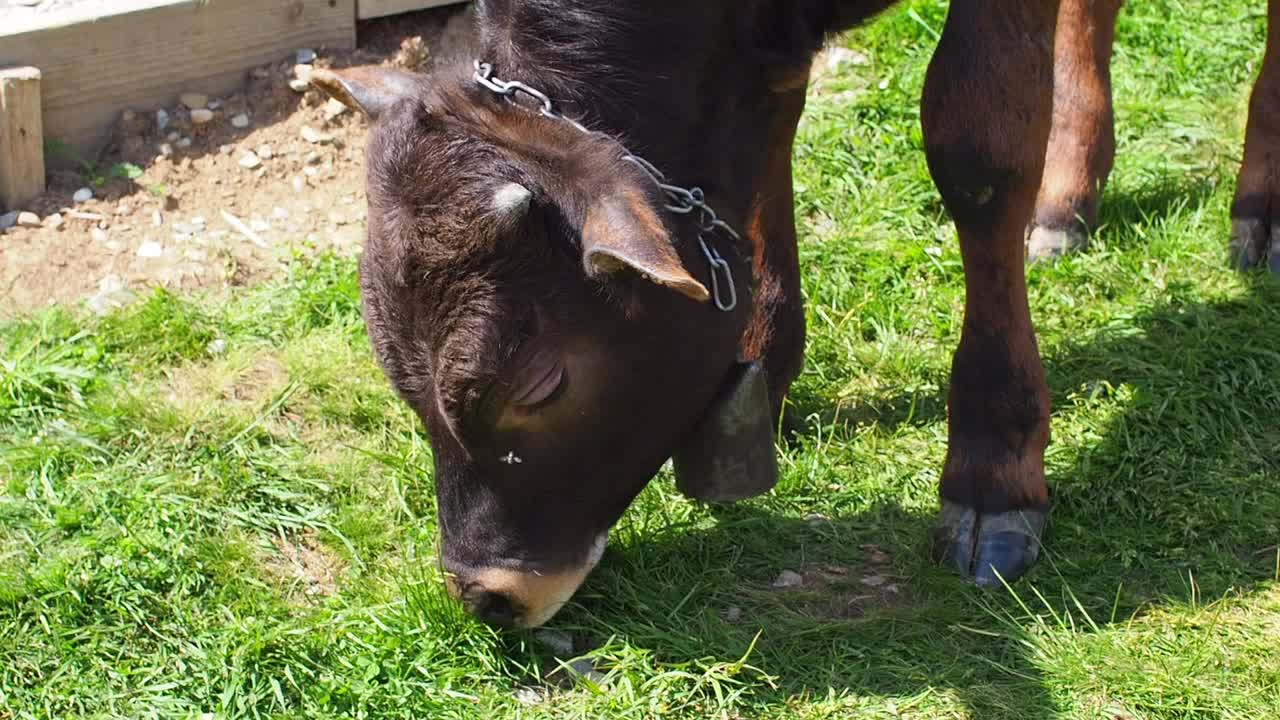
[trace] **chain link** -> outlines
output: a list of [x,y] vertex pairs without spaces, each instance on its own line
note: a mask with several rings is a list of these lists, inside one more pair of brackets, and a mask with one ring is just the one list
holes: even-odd
[[[736,308],[738,299],[732,270],[726,260],[707,242],[707,235],[720,231],[732,238],[736,243],[741,243],[741,237],[731,225],[720,219],[714,209],[706,203],[703,190],[697,186],[687,188],[670,183],[662,172],[649,161],[624,149],[622,159],[635,165],[643,171],[662,192],[666,199],[665,209],[675,214],[695,216],[699,229],[699,245],[710,266],[713,299],[718,310],[729,312]],[[493,64],[477,60],[474,64],[474,80],[483,87],[511,101],[522,93],[539,103],[539,113],[548,118],[568,124],[584,134],[600,136],[615,142],[613,137],[591,130],[582,124],[558,112],[552,99],[540,90],[518,81],[505,81],[493,76]]]

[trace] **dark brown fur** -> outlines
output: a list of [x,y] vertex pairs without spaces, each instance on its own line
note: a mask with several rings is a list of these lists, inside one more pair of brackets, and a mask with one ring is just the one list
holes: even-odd
[[[577,582],[592,545],[690,432],[738,360],[765,360],[775,412],[800,367],[804,336],[790,176],[791,141],[804,103],[804,77],[827,32],[846,26],[889,3],[780,0],[610,3],[581,0],[490,0],[480,5],[482,55],[502,78],[527,82],[554,98],[558,110],[596,130],[590,136],[537,113],[535,103],[510,103],[471,81],[469,66],[427,83],[399,74],[362,68],[329,77],[331,92],[377,117],[369,146],[370,226],[361,272],[367,324],[377,357],[400,393],[422,418],[432,441],[444,563],[458,593],[479,613],[498,621],[534,622],[547,608],[520,606],[557,596],[553,576]],[[628,149],[644,156],[680,185],[701,187],[721,217],[744,234],[740,245],[721,233],[708,238],[733,267],[742,303],[728,314],[703,301],[710,279],[693,218],[670,215],[650,179],[622,157]],[[514,405],[515,384],[549,356],[558,357],[568,379],[564,387],[536,409]],[[495,216],[494,194],[510,182],[528,190],[532,200],[517,219]],[[483,579],[500,578],[511,607],[494,605]],[[519,573],[544,579],[523,598]]]

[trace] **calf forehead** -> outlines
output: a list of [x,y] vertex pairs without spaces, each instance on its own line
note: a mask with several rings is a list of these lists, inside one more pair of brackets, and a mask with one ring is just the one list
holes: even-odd
[[457,223],[469,223],[484,205],[484,192],[493,179],[505,170],[501,156],[495,147],[478,134],[465,134],[451,123],[441,121],[428,114],[421,100],[415,98],[401,103],[373,128],[368,148],[368,186],[371,209],[419,219],[412,229],[424,230],[424,220],[430,220],[430,229],[438,233],[467,228]]

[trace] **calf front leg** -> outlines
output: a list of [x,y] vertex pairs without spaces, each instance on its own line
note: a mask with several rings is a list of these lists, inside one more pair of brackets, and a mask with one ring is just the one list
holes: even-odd
[[1024,236],[1042,174],[1053,98],[1053,37],[1058,0],[955,0],[927,75],[922,107],[924,137],[930,170],[957,227],[966,275],[965,317],[960,344],[954,356],[949,399],[949,446],[941,483],[942,513],[934,544],[937,558],[985,586],[1020,577],[1037,558],[1049,502],[1042,457],[1049,438],[1049,396],[1027,303],[1024,270]]
[[1268,263],[1273,274],[1280,275],[1280,0],[1270,0],[1268,8],[1268,37],[1265,58],[1251,97],[1244,156],[1232,209],[1232,238],[1230,247],[1233,264],[1242,270]]
[[1041,184],[1033,221],[1028,232],[1027,256],[1030,261],[1049,259],[1086,247],[1089,230],[1097,224],[1099,200],[1113,165],[1115,148],[1110,68],[1115,24],[1122,0],[1061,0],[1057,23],[1055,46],[1052,123]]

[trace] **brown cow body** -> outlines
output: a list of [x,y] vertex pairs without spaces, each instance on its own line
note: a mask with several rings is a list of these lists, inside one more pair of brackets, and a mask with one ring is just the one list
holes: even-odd
[[[542,624],[561,607],[599,558],[608,529],[663,462],[698,434],[742,359],[763,361],[774,418],[801,365],[804,335],[791,186],[791,150],[812,59],[825,39],[891,4],[888,0],[654,0],[603,3],[590,0],[484,0],[480,6],[482,55],[497,76],[545,91],[556,110],[597,132],[585,133],[520,98],[503,98],[475,83],[468,69],[430,81],[375,68],[316,74],[316,83],[377,119],[369,145],[369,237],[361,266],[366,318],[376,353],[396,389],[422,418],[433,445],[443,561],[453,593],[482,619],[524,626]],[[1042,457],[1049,437],[1049,398],[1026,298],[1024,267],[1026,231],[1036,209],[1049,136],[1086,140],[1083,151],[1054,163],[1039,206],[1070,208],[1042,224],[1050,230],[1087,211],[1110,164],[1110,114],[1105,72],[1115,0],[1061,0],[1010,0],[955,0],[926,81],[922,116],[929,166],[958,230],[968,285],[962,341],[955,355],[950,393],[950,437],[941,485],[943,509],[934,549],[941,560],[985,585],[1019,577],[1036,558],[1048,504]],[[695,217],[668,214],[651,179],[625,158],[628,151],[643,155],[678,185],[701,188],[717,214],[743,235],[741,244],[721,233],[710,238],[731,267],[741,302],[729,313],[707,302],[712,281]],[[1060,51],[1055,115],[1054,26],[1074,50]],[[1061,84],[1077,76],[1095,79],[1069,92]]]

